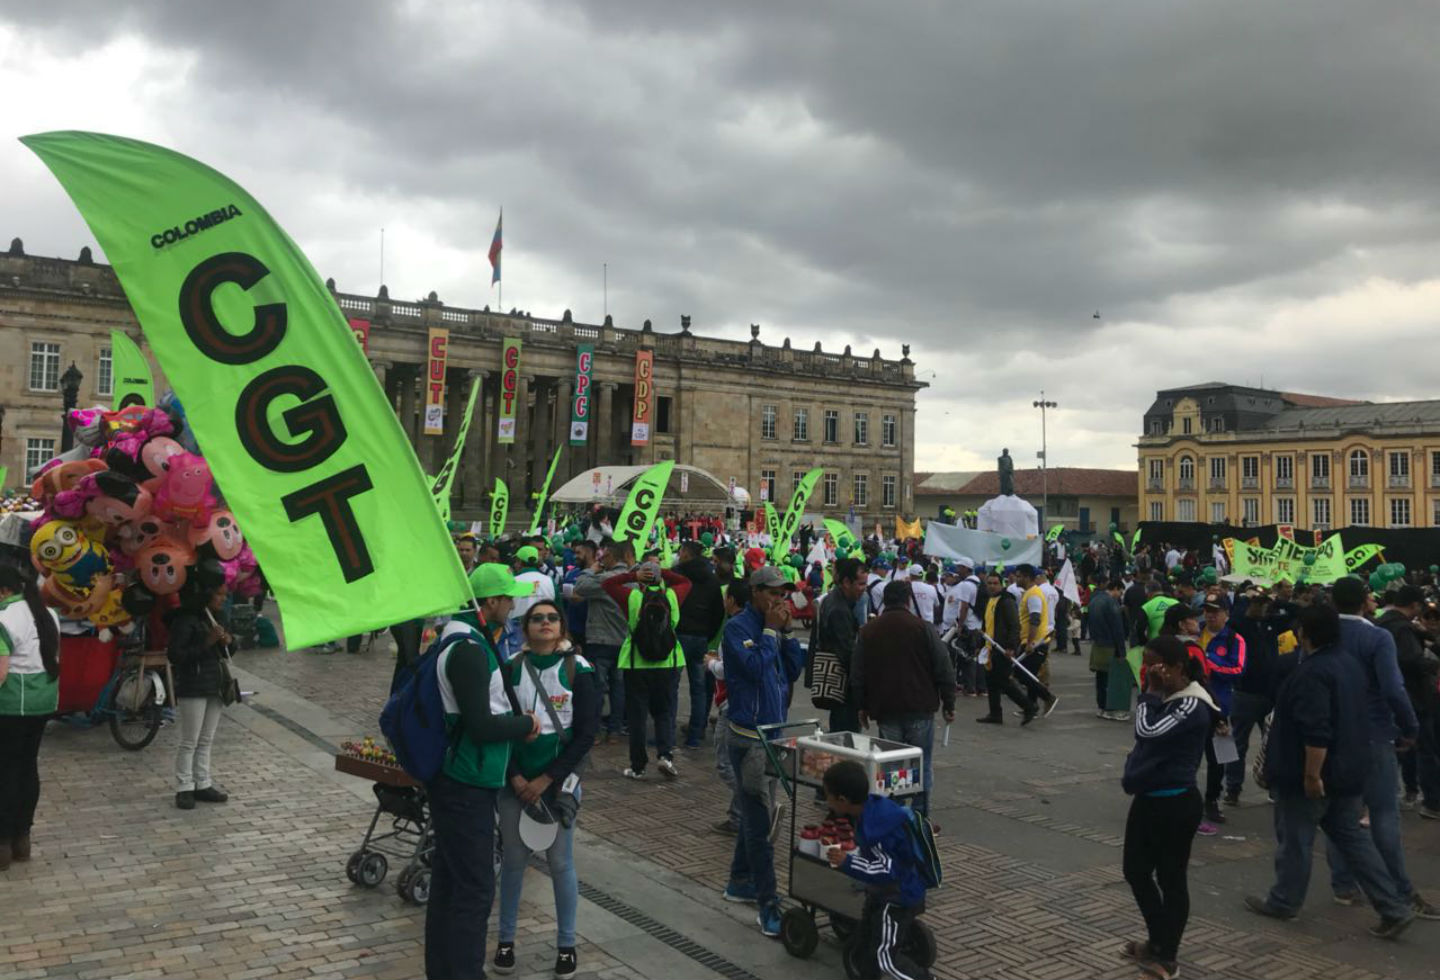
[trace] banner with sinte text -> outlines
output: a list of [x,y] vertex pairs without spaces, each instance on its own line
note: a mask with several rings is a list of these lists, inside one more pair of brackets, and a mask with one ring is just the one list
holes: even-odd
[[793,492],[785,514],[781,522],[779,533],[772,542],[770,553],[771,562],[779,564],[789,552],[791,539],[797,529],[811,495],[823,472],[823,468],[817,467],[806,472]]
[[674,460],[667,460],[656,464],[639,476],[632,487],[626,502],[614,527],[614,538],[621,541],[628,540],[635,542],[638,548],[644,548],[664,497],[675,464]]
[[451,453],[432,483],[432,495],[443,519],[449,521],[451,514],[450,497],[452,483],[460,461],[473,417],[477,397],[482,381],[478,376],[473,380],[464,413],[456,430],[454,445]]
[[490,514],[489,527],[491,537],[497,538],[503,534],[508,517],[509,494],[507,486],[503,480],[497,477],[492,495]]
[[113,406],[116,411],[133,406],[155,407],[153,380],[149,365],[137,344],[125,333],[118,329],[111,329]]
[[171,150],[134,140],[85,132],[54,132],[21,139],[56,176],[105,250],[158,362],[183,404],[202,451],[280,604],[288,646],[298,648],[457,608],[471,599],[468,583],[413,451],[335,300],[300,249],[246,191],[215,170]]

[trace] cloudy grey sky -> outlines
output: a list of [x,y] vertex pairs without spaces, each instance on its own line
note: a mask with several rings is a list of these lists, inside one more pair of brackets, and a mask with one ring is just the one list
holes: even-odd
[[1414,355],[1440,321],[1440,122],[1440,7],[1431,2],[1120,0],[1003,3],[732,0],[724,5],[651,0],[485,2],[0,0],[0,237],[22,236],[30,253],[72,256],[92,240],[57,184],[12,136],[62,127],[103,130],[164,143],[227,172],[261,200],[340,289],[371,294],[379,285],[378,228],[386,227],[386,280],[394,297],[419,297],[433,289],[454,306],[494,303],[485,256],[499,206],[506,207],[505,305],[594,322],[602,316],[601,263],[610,264],[610,309],[618,323],[673,329],[687,312],[699,331],[739,337],[756,321],[765,339],[891,355],[909,341],[922,376],[920,457],[924,468],[988,468],[1003,444],[1026,466],[1039,446],[1038,389],[1062,405],[1050,416],[1051,464],[1132,467],[1140,418],[1157,388],[1217,379],[1377,400],[1435,396],[1430,356]]

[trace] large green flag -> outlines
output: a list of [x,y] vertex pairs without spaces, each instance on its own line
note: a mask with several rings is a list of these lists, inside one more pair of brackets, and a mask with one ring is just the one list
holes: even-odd
[[544,507],[548,498],[548,494],[563,448],[563,443],[557,445],[544,482],[537,496],[532,522],[528,533],[533,534],[538,533]]
[[155,403],[153,381],[149,365],[135,342],[121,330],[111,329],[111,340],[113,391],[113,407],[118,410],[135,405],[154,407]]
[[653,466],[637,478],[614,527],[614,538],[621,541],[631,540],[643,547],[648,538],[662,502],[675,464],[674,460],[666,460]]
[[770,536],[772,541],[772,547],[780,532],[780,518],[773,504],[768,500],[763,503],[763,507],[767,532]]
[[823,468],[816,467],[805,474],[793,492],[778,534],[772,541],[770,556],[772,562],[780,562],[790,551],[790,541],[798,526],[810,497],[823,472]]
[[497,538],[504,533],[505,526],[508,516],[509,491],[504,481],[497,477],[492,495],[489,529],[492,538]]
[[128,139],[83,132],[55,132],[22,139],[58,178],[105,250],[158,361],[180,398],[207,461],[281,606],[288,645],[296,648],[454,609],[471,599],[468,582],[409,443],[336,302],[299,248],[245,190],[211,168],[170,150]]
[[8,467],[4,466],[0,466],[0,490],[3,490],[8,473]]
[[464,414],[456,431],[454,446],[452,452],[440,471],[431,482],[431,493],[444,520],[449,521],[451,514],[450,496],[454,476],[461,458],[474,412],[474,407],[482,380],[477,376],[473,381]]
[[1054,542],[1064,530],[1064,526],[1060,523],[1056,523],[1046,532],[1046,542]]

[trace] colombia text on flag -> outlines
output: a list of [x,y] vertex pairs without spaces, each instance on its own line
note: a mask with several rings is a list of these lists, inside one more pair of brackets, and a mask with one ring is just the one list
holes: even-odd
[[213,169],[173,151],[134,140],[83,132],[53,132],[22,139],[60,180],[108,256],[160,365],[179,396],[220,489],[239,521],[283,612],[287,644],[293,649],[455,609],[471,599],[468,583],[412,449],[340,309],[300,249],[245,190]]

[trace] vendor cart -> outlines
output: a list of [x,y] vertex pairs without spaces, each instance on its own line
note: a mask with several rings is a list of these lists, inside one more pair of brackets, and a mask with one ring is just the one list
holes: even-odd
[[[898,798],[909,797],[923,792],[923,754],[920,748],[853,732],[825,733],[816,719],[759,727],[770,774],[778,778],[790,798],[789,896],[800,904],[782,913],[780,938],[788,953],[801,959],[810,956],[819,944],[819,916],[823,914],[842,945],[846,977],[856,978],[866,975],[860,956],[858,928],[866,899],[860,884],[828,862],[819,840],[797,836],[798,787],[822,788],[825,769],[842,759],[858,762],[869,774],[871,793]],[[928,968],[936,958],[936,942],[929,927],[917,919],[901,944],[915,961]]]
[[[388,856],[406,861],[396,883],[397,893],[408,902],[422,906],[428,901],[431,877],[431,862],[434,844],[429,809],[424,787],[398,767],[341,753],[335,756],[335,770],[371,780],[377,800],[376,808],[359,849],[350,855],[346,865],[346,876],[354,883],[371,889],[379,886],[388,874]],[[376,834],[381,816],[390,818],[390,829]]]

